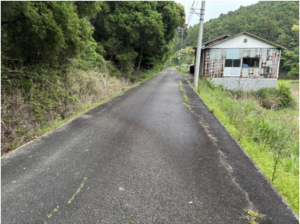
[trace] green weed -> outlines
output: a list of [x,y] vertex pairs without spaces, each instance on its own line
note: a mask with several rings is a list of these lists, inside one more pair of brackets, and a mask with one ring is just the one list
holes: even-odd
[[182,86],[182,82],[180,81],[178,82],[179,86],[179,89],[182,93],[184,90]]
[[299,169],[298,158],[299,160],[299,114],[298,110],[290,108],[274,109],[265,109],[260,103],[255,94],[250,92],[230,91],[215,86],[204,79],[199,79],[199,89],[198,93],[204,102],[208,105],[209,109],[218,117],[227,129],[241,145],[268,178],[297,213],[299,206],[299,185],[298,181]]
[[258,212],[251,209],[249,209],[244,211],[244,217],[248,220],[250,224],[258,224],[262,222],[260,221],[263,221],[265,217],[265,215],[263,215]]
[[184,92],[183,97],[184,101],[188,104],[189,104],[189,99],[185,93]]

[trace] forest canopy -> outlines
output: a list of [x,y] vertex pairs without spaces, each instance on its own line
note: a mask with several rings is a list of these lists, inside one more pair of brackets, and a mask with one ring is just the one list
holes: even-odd
[[59,67],[66,64],[74,58],[96,63],[90,63],[93,67],[104,58],[112,61],[117,68],[126,73],[142,67],[151,67],[158,61],[164,61],[171,48],[172,41],[175,36],[176,28],[184,22],[184,13],[176,2],[120,2],[86,2],[78,1],[62,2],[48,1],[44,2],[28,1],[20,2],[1,2],[2,9],[1,14],[2,19],[1,24],[2,66],[11,68],[37,65]]

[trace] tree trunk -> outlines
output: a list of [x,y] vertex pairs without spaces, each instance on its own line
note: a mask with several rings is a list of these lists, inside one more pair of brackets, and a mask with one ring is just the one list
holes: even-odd
[[138,72],[140,70],[140,66],[141,64],[143,53],[143,49],[140,56],[140,58],[138,66]]

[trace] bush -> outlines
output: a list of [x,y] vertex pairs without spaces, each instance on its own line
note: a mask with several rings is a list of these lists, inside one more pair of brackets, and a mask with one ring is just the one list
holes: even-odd
[[292,95],[290,88],[282,84],[279,84],[279,88],[263,88],[253,93],[258,98],[261,105],[263,107],[267,109],[274,109],[293,108],[295,105],[295,101]]
[[106,61],[105,64],[106,62],[106,66],[110,75],[111,76],[120,78],[122,75],[122,74],[114,65],[111,61]]
[[244,91],[242,90],[228,90],[228,96],[229,96],[235,99],[242,99],[244,96]]
[[274,88],[263,88],[253,93],[255,94],[255,95],[258,99],[261,106],[267,109],[279,109],[280,105],[280,95],[278,89]]
[[279,84],[279,94],[281,98],[280,99],[280,107],[283,108],[293,108],[296,104],[295,100],[292,95],[290,88],[283,84]]

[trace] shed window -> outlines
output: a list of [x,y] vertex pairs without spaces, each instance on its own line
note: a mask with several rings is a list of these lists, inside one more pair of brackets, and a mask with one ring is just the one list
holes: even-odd
[[243,58],[243,67],[259,67],[259,58]]
[[226,59],[225,62],[225,67],[240,67],[240,59]]
[[239,59],[235,60],[233,60],[233,67],[240,67],[240,64],[241,60]]
[[232,61],[234,60],[230,59],[226,59],[225,62],[225,67],[232,67],[233,62]]

